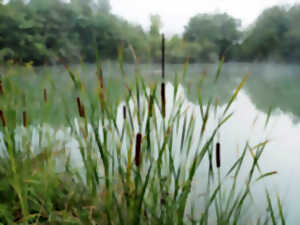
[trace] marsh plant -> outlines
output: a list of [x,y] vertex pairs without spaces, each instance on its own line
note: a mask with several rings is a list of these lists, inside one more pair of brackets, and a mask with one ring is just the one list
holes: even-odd
[[[192,104],[184,98],[184,90],[180,83],[185,80],[187,66],[186,62],[182,76],[176,75],[173,83],[164,81],[146,83],[141,75],[137,71],[133,78],[124,75],[123,80],[126,95],[117,101],[110,101],[107,96],[108,87],[100,64],[95,75],[96,89],[88,89],[77,73],[66,67],[72,81],[72,86],[68,88],[68,96],[62,95],[60,105],[55,94],[57,83],[53,81],[34,92],[36,97],[27,96],[16,98],[10,95],[22,93],[22,90],[14,90],[13,79],[8,75],[1,78],[0,87],[1,103],[0,120],[1,126],[0,157],[0,223],[5,224],[148,224],[216,224],[220,225],[239,224],[286,224],[279,197],[275,203],[270,192],[266,191],[263,211],[251,207],[257,199],[252,193],[252,186],[266,176],[272,175],[276,172],[263,173],[259,166],[259,160],[268,141],[253,145],[246,143],[243,151],[232,166],[226,166],[230,170],[224,171],[222,143],[219,136],[223,125],[232,118],[231,106],[249,75],[244,77],[225,106],[220,109],[217,105],[217,99],[211,98],[208,102],[204,101],[200,85],[198,92],[198,105]],[[51,107],[57,107],[63,111],[66,125],[51,127],[51,118],[55,119],[56,115],[51,114]],[[246,156],[251,158],[248,172],[240,179],[241,169],[244,165]],[[42,116],[36,117],[37,112],[30,110],[31,104],[39,104]],[[221,73],[221,62],[215,78],[216,84]],[[213,121],[213,126],[208,126],[209,121]]]

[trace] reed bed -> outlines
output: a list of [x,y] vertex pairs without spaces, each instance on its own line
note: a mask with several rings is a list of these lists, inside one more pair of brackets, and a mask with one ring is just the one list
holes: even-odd
[[[183,100],[181,82],[186,78],[187,62],[184,67],[182,76],[177,75],[172,83],[164,80],[148,84],[138,72],[130,79],[124,74],[124,98],[113,102],[108,99],[108,87],[100,63],[94,78],[97,85],[96,89],[89,90],[78,74],[65,66],[73,85],[68,88],[68,97],[61,95],[60,104],[55,93],[59,84],[53,81],[39,88],[40,97],[22,96],[21,90],[15,90],[10,75],[1,77],[0,87],[1,103],[0,116],[1,122],[0,137],[0,224],[135,224],[194,224],[205,225],[216,224],[220,225],[251,224],[285,224],[285,219],[279,196],[276,202],[272,201],[272,195],[266,190],[266,210],[258,215],[250,210],[252,202],[256,200],[252,193],[252,185],[265,177],[275,174],[275,172],[264,173],[259,166],[259,160],[268,142],[263,142],[253,146],[246,142],[242,153],[225,174],[222,169],[222,154],[225,154],[218,139],[218,135],[223,126],[232,116],[231,107],[249,75],[244,77],[225,106],[222,112],[216,113],[217,107],[214,98],[204,102],[200,85],[198,96],[197,114]],[[46,124],[57,116],[50,113],[54,105],[64,112],[65,128],[62,140],[57,142],[57,136],[45,129]],[[247,173],[246,182],[241,184],[240,173],[248,153],[252,157],[250,169]],[[207,129],[208,120],[215,120],[214,129]],[[39,104],[40,112],[32,112],[31,105]],[[222,61],[215,76],[216,84],[221,73]],[[196,127],[196,116],[201,122],[201,127]],[[192,194],[199,188],[201,195]],[[72,159],[77,153],[77,161]],[[36,117],[37,113],[43,114]],[[66,141],[68,135],[70,141]]]

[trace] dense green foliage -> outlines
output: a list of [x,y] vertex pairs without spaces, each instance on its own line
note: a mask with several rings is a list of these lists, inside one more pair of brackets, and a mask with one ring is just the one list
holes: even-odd
[[75,61],[83,60],[89,62],[94,62],[96,58],[96,49],[100,52],[100,56],[106,58],[116,58],[121,40],[125,40],[133,45],[135,50],[145,49],[143,41],[145,35],[143,31],[139,26],[135,26],[109,13],[109,2],[102,0],[96,4],[92,1],[80,0],[73,0],[69,3],[63,2],[59,0],[47,1],[49,0],[31,0],[27,5],[21,0],[14,0],[5,5],[0,5],[0,57],[5,60],[13,59],[19,63],[33,61],[37,64],[52,63],[62,60]]
[[237,20],[226,14],[215,14],[211,15],[207,14],[200,14],[191,18],[189,23],[186,27],[184,37],[187,40],[191,42],[196,42],[200,44],[201,49],[199,57],[209,60],[217,58],[221,59],[229,48],[236,42],[240,39],[240,33],[238,29],[240,25],[240,21]]
[[213,58],[225,56],[225,60],[244,61],[268,61],[291,62],[299,62],[300,58],[300,33],[298,28],[300,19],[300,5],[295,5],[291,7],[282,7],[278,6],[266,9],[262,13],[255,22],[243,32],[239,31],[240,22],[226,14],[213,14],[215,15],[200,14],[192,18],[186,27],[184,37],[190,41],[196,41],[202,49],[198,51],[198,58],[203,58],[209,60]]
[[[73,0],[69,2],[58,0],[49,1],[45,0],[11,0],[6,4],[0,3],[0,61],[7,61],[12,60],[18,63],[51,64],[65,62],[95,62],[99,52],[99,58],[116,59],[121,51],[125,61],[154,62],[160,62],[160,32],[163,24],[159,15],[151,15],[149,19],[151,23],[149,32],[144,31],[141,26],[135,25],[111,13],[109,0],[88,1],[84,0]],[[224,56],[226,61],[246,61],[265,60],[292,62],[297,62],[300,58],[300,33],[298,27],[300,11],[300,5],[295,5],[291,7],[275,7],[266,9],[250,27],[242,31],[240,25],[240,21],[225,13],[207,14],[199,14],[191,18],[185,29],[183,36],[175,35],[167,39],[167,61],[171,63],[183,62],[187,57],[193,62],[202,61],[215,62]]]
[[284,7],[273,7],[264,11],[259,17],[253,27],[250,29],[248,34],[240,47],[241,48],[237,53],[241,58],[241,59],[246,61],[261,60],[283,61],[292,62],[299,62],[300,58],[300,34],[299,30],[300,12],[300,5],[296,5],[290,8]]

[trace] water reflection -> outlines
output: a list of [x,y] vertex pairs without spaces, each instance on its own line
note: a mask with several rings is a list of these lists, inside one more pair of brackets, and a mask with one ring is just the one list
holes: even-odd
[[[220,78],[220,82],[214,87],[214,71],[216,71],[216,65],[191,65],[190,67],[188,83],[196,88],[199,78],[196,71],[207,70],[208,72],[207,78],[203,87],[206,92],[206,96],[211,96],[213,95],[218,96],[221,104],[225,102],[231,94],[233,90],[237,85],[237,84],[246,73],[250,73],[250,76],[244,88],[245,92],[257,109],[267,113],[271,105],[275,111],[278,110],[285,113],[291,114],[295,123],[299,122],[300,114],[300,105],[296,102],[300,97],[299,84],[300,86],[300,66],[296,65],[257,64],[229,63],[224,65]],[[195,92],[191,91],[188,94],[188,98],[195,102],[197,97]]]
[[[277,175],[266,178],[255,185],[252,191],[256,203],[256,207],[261,210],[264,205],[265,197],[265,188],[269,188],[272,193],[277,193],[281,196],[287,215],[287,224],[297,224],[300,218],[297,206],[300,199],[300,193],[298,188],[300,184],[298,173],[300,170],[300,140],[298,136],[300,132],[300,124],[294,123],[293,117],[281,110],[281,105],[279,102],[277,112],[272,115],[266,126],[267,114],[259,108],[253,101],[253,96],[249,96],[249,85],[245,90],[241,92],[231,108],[234,115],[222,128],[218,136],[220,142],[222,147],[222,174],[224,175],[230,168],[241,153],[247,141],[252,146],[267,140],[268,144],[260,160],[259,165],[263,173],[277,171]],[[202,122],[200,118],[199,106],[190,101],[183,95],[185,106],[194,114],[195,118],[196,128],[195,132],[199,134]],[[239,181],[241,186],[246,182],[243,177],[247,171],[249,171],[252,160],[249,153],[244,166],[242,169],[243,174]],[[212,131],[216,125],[216,121],[214,117],[210,117],[207,125],[208,133]],[[217,108],[216,118],[220,117],[226,107],[222,105]],[[171,92],[173,87],[169,84],[168,91]],[[203,184],[203,178],[195,183]],[[251,90],[250,94],[256,95],[255,90]],[[202,190],[198,187],[194,187],[194,190]],[[197,180],[202,177],[200,172]],[[256,176],[260,176],[257,172]],[[207,174],[204,171],[203,175]]]
[[300,184],[297,173],[300,169],[300,153],[299,148],[300,140],[298,137],[300,130],[300,125],[294,124],[292,118],[288,115],[280,111],[271,117],[267,127],[265,130],[266,113],[259,111],[245,92],[242,92],[233,106],[235,114],[233,118],[224,126],[221,137],[226,153],[226,157],[230,158],[230,156],[234,157],[236,150],[241,149],[245,141],[248,140],[252,143],[256,143],[265,139],[269,141],[260,161],[260,166],[263,171],[267,172],[276,170],[279,174],[268,178],[263,181],[275,192],[278,192],[282,198],[288,215],[288,220],[287,224],[296,224],[300,218],[297,212],[297,205],[300,198],[300,194],[298,188],[297,188]]

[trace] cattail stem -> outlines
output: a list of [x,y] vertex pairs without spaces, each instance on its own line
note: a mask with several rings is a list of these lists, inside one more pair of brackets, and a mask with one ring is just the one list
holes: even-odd
[[47,90],[48,89],[44,88],[44,103],[47,103]]
[[126,113],[126,106],[124,104],[123,109],[123,118],[125,121],[127,116]]
[[6,127],[6,122],[4,114],[2,110],[0,110],[0,117],[3,127]]
[[150,99],[148,104],[148,108],[149,118],[153,117],[152,116],[152,95],[150,95]]
[[166,103],[165,88],[165,83],[162,83],[161,86],[161,95],[162,109],[162,113],[164,119],[166,115]]
[[209,171],[213,171],[213,166],[212,159],[213,158],[209,157]]
[[27,114],[25,110],[23,113],[23,126],[26,127],[27,127]]
[[216,164],[217,168],[220,168],[221,166],[221,161],[220,148],[220,144],[219,141],[216,145]]
[[142,137],[141,133],[138,133],[136,137],[136,148],[135,159],[135,163],[137,167],[139,167],[141,162],[141,149]]
[[163,33],[162,35],[162,44],[161,48],[162,60],[161,64],[162,68],[162,78],[165,79],[165,37]]
[[81,102],[79,97],[77,97],[78,112],[79,112],[80,117],[85,118],[85,112],[84,107]]

